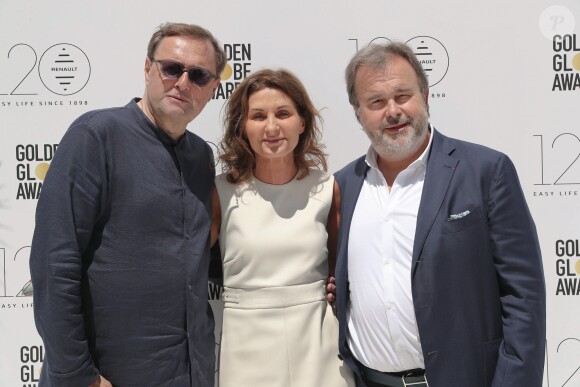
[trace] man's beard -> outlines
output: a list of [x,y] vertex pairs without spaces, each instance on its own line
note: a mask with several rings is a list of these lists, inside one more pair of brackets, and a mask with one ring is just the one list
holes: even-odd
[[[422,145],[427,135],[428,129],[428,114],[425,109],[425,113],[413,120],[404,114],[396,118],[390,118],[382,124],[382,129],[380,133],[372,132],[365,128],[363,128],[371,140],[373,148],[377,151],[378,154],[388,158],[403,159],[415,153]],[[393,134],[390,134],[384,130],[387,127],[395,125],[405,124],[409,125],[411,130],[407,130]]]

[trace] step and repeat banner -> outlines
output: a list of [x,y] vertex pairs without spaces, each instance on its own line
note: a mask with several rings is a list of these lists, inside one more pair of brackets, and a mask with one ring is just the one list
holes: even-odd
[[[206,27],[216,35],[228,55],[228,63],[215,97],[189,128],[215,146],[222,133],[221,119],[222,107],[236,85],[251,72],[268,67],[291,69],[303,81],[324,118],[324,135],[332,173],[367,150],[369,144],[348,103],[343,76],[345,66],[356,50],[370,43],[391,40],[408,42],[419,55],[429,75],[431,123],[444,134],[489,146],[509,154],[516,165],[527,200],[537,224],[543,256],[547,290],[547,344],[544,386],[580,386],[580,135],[580,4],[577,0],[547,1],[532,0],[467,2],[454,0],[399,2],[387,0],[335,0],[278,2],[265,0],[205,2],[191,0],[143,1],[0,0],[0,386],[37,386],[45,350],[34,326],[32,294],[28,264],[35,209],[44,178],[63,134],[73,120],[87,110],[124,105],[132,98],[142,96],[144,85],[144,65],[148,40],[157,26],[166,21],[193,23]],[[220,286],[209,283],[208,294],[219,324],[221,320]],[[55,57],[65,52],[70,62],[55,65]],[[216,331],[216,350],[219,345],[219,327]]]

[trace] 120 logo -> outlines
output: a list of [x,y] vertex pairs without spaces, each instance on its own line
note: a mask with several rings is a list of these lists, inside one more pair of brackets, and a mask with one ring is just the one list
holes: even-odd
[[0,62],[1,73],[5,75],[0,81],[0,95],[20,96],[31,95],[39,95],[36,87],[31,86],[31,82],[25,82],[33,77],[32,73],[36,67],[41,82],[45,89],[55,94],[65,96],[76,94],[85,87],[90,78],[91,70],[90,62],[86,54],[77,46],[67,43],[59,43],[48,48],[39,56],[33,47],[25,43],[17,43],[8,50],[6,60]]

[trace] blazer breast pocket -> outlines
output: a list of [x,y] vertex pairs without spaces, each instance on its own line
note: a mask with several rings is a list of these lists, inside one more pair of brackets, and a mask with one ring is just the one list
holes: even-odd
[[448,234],[460,232],[480,222],[482,216],[480,207],[478,207],[465,209],[456,213],[448,214],[444,224],[443,223],[442,232],[444,234]]

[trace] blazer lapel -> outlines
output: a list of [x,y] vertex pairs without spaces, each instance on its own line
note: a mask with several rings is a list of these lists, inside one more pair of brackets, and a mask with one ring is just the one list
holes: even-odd
[[419,256],[423,248],[424,244],[442,204],[459,160],[452,158],[451,153],[456,149],[449,144],[446,137],[433,129],[435,134],[429,156],[423,190],[417,218],[417,224],[413,248],[412,267],[414,271]]

